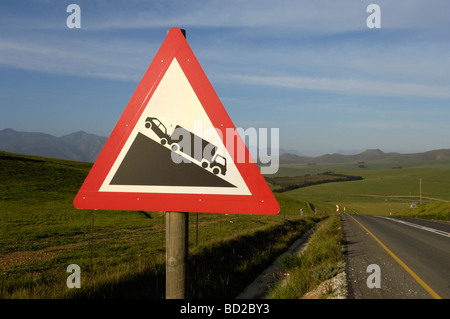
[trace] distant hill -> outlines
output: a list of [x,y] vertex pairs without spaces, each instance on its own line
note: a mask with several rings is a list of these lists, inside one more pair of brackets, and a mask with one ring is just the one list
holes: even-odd
[[[81,131],[73,133],[60,137],[56,137],[45,133],[21,132],[10,129],[0,130],[0,151],[22,154],[65,159],[89,162],[94,162],[106,142],[107,137],[103,137]],[[344,155],[336,153],[332,154],[326,154],[315,157],[303,156],[280,150],[279,164],[291,164],[304,163],[313,164],[326,163],[335,164],[376,160],[409,161],[421,161],[450,159],[450,149],[446,149],[434,150],[421,153],[405,154],[392,152],[386,153],[379,149],[369,149],[361,153],[353,155]]]
[[280,153],[279,159],[280,163],[285,164],[305,163],[313,162],[313,157],[301,156],[295,154],[289,153],[282,153],[281,155]]
[[318,163],[342,163],[360,161],[379,160],[386,159],[390,158],[394,156],[400,156],[403,154],[397,153],[385,153],[378,149],[369,149],[359,154],[351,155],[331,154],[327,154],[314,158],[314,161]]
[[0,150],[13,153],[65,159],[79,161],[94,162],[101,150],[107,139],[106,137],[102,137],[81,131],[60,137],[56,137],[45,133],[27,132],[21,132],[10,129],[0,130]]
[[378,160],[389,160],[401,162],[416,161],[441,160],[450,159],[450,149],[443,149],[435,150],[419,153],[404,154],[393,152],[386,153],[378,149],[369,149],[361,153],[353,155],[344,155],[336,153],[332,154],[326,154],[316,157],[305,157],[287,153],[280,155],[280,164],[285,164],[306,163],[310,164],[321,163],[326,163],[337,164],[353,162],[360,162]]

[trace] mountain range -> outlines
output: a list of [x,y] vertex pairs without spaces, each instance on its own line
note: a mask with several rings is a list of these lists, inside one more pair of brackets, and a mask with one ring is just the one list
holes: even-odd
[[413,153],[407,154],[392,152],[386,153],[379,149],[369,149],[361,153],[353,155],[344,155],[336,153],[332,154],[326,154],[316,157],[299,156],[294,154],[286,153],[280,155],[279,162],[285,164],[308,163],[306,164],[325,163],[329,163],[336,164],[354,162],[360,162],[376,160],[389,160],[401,162],[408,161],[426,161],[450,159],[450,149],[443,149],[435,150],[419,153]]
[[[25,132],[20,132],[9,128],[0,130],[0,151],[22,154],[89,162],[94,162],[106,142],[107,138],[80,131],[63,136],[57,137],[45,133]],[[337,163],[359,162],[375,160],[413,161],[450,159],[450,149],[445,149],[435,150],[419,153],[405,154],[393,152],[386,153],[378,149],[369,149],[361,153],[353,155],[344,155],[336,153],[332,154],[326,154],[315,157],[302,156],[287,152],[282,152],[279,158],[279,164],[289,164],[306,163],[310,164],[319,163]]]
[[81,131],[58,137],[43,133],[27,132],[21,132],[10,129],[5,129],[0,131],[0,150],[13,153],[65,159],[79,161],[94,162],[101,150],[107,139],[106,137],[102,137]]

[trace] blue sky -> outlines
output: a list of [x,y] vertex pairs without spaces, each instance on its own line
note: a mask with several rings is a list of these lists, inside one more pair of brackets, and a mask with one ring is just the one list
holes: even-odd
[[[363,1],[359,0],[279,1],[258,0],[184,1],[70,1],[1,1],[0,6],[0,129],[11,128],[22,131],[43,132],[58,136],[81,130],[103,136],[109,135],[165,37],[167,30],[174,26],[186,29],[188,42],[236,126],[246,128],[251,127],[280,128],[280,148],[311,156],[337,152],[354,153],[370,148],[379,148],[384,151],[417,152],[441,148],[450,148],[450,18],[450,2],[443,0]],[[73,2],[81,7],[81,29],[70,29],[66,26],[67,6]],[[368,29],[366,7],[373,2],[381,7],[381,29]]]

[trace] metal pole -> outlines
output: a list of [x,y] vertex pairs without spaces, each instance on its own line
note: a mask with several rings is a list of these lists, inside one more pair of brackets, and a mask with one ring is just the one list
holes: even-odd
[[166,215],[166,299],[183,299],[187,298],[186,291],[187,284],[186,275],[188,252],[188,213],[168,212]]
[[420,204],[422,204],[422,178],[420,178]]

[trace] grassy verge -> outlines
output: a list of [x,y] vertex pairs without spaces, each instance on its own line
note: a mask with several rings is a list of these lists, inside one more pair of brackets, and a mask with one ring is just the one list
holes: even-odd
[[406,208],[402,210],[395,214],[396,217],[406,217],[424,219],[430,219],[437,220],[450,221],[450,203],[446,202],[438,202],[436,203],[430,203],[418,204],[417,208]]
[[306,293],[312,290],[322,282],[331,278],[344,270],[344,265],[342,255],[342,234],[339,215],[333,214],[328,219],[321,223],[308,242],[307,250],[299,256],[288,254],[281,260],[281,264],[285,273],[289,273],[288,279],[276,282],[271,289],[268,298],[277,299],[296,299],[300,298]]
[[[190,296],[194,298],[233,298],[239,293],[258,275],[273,262],[273,260],[286,250],[292,242],[309,229],[320,219],[317,218],[308,218],[304,219],[287,220],[281,224],[264,230],[244,235],[234,239],[204,248],[196,254],[191,257],[189,265],[191,278],[196,278],[190,282]],[[214,262],[214,267],[211,267],[211,262]]]

